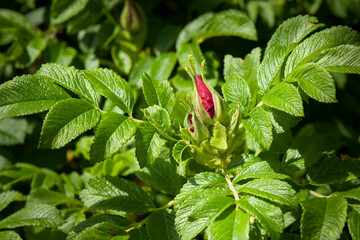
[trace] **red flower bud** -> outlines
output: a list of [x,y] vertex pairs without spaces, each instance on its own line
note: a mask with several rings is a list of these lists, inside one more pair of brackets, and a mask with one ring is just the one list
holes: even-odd
[[192,114],[190,114],[188,115],[190,126],[190,132],[194,133],[192,132],[194,132],[194,128],[192,120]]
[[201,78],[196,74],[196,81],[197,91],[199,95],[203,106],[206,111],[210,117],[212,119],[213,119],[215,114],[214,103],[213,95],[212,94]]

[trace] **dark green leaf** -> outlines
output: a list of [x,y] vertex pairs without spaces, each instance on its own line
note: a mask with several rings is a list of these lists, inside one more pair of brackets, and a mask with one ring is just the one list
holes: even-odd
[[45,204],[55,206],[62,204],[74,204],[81,205],[80,201],[70,197],[68,197],[61,193],[54,191],[45,189],[45,188],[40,187],[30,192],[30,193],[27,197],[27,203],[40,204]]
[[85,189],[81,191],[80,196],[81,200],[83,201],[84,205],[91,209],[98,210],[112,209],[114,210],[139,213],[144,213],[149,211],[155,207],[154,204],[148,194],[137,185],[130,181],[126,180],[122,178],[114,177],[106,176],[108,177],[98,177],[90,179],[88,185]]
[[0,239],[9,240],[22,240],[22,239],[19,234],[14,231],[3,231],[1,232],[0,233]]
[[91,129],[96,125],[100,118],[100,112],[94,108],[94,106],[87,102],[82,100],[76,99],[68,99],[59,102],[50,110],[45,119],[43,125],[39,146],[45,148],[60,148],[68,143],[84,132]]
[[357,210],[353,210],[349,212],[348,225],[349,231],[351,235],[354,240],[360,239],[360,227],[359,229],[360,223],[360,212],[356,211]]
[[103,221],[105,222],[100,222],[93,225],[85,229],[75,236],[69,237],[66,239],[73,240],[86,240],[90,239],[95,240],[110,240],[114,239],[121,240],[127,240],[129,239],[129,235],[116,223],[108,221]]
[[53,1],[52,2],[51,9],[51,13],[50,14],[52,18],[52,23],[55,24],[59,24],[66,21],[75,16],[84,9],[86,5],[89,0],[74,0],[76,1],[70,0],[55,0]]
[[339,239],[341,233],[346,221],[347,213],[347,201],[342,197],[333,197],[329,198],[317,198],[309,199],[303,202],[303,214],[301,220],[301,234],[303,239],[327,239],[325,240]]
[[165,209],[156,211],[149,215],[147,219],[146,227],[149,237],[150,240],[180,240],[180,239],[175,229],[174,221],[175,217],[175,215],[168,210]]
[[26,134],[28,127],[28,123],[25,119],[21,119],[10,118],[6,119],[0,120],[0,145],[6,145],[8,146],[18,144],[23,144],[25,139]]
[[0,211],[1,211],[8,206],[11,202],[16,201],[20,201],[25,200],[23,196],[20,192],[12,190],[8,190],[10,191],[5,191],[1,193],[0,194]]

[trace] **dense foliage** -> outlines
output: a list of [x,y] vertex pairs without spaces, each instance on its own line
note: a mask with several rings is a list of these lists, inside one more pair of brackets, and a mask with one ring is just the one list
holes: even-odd
[[50,3],[30,0],[0,3],[0,78],[0,239],[189,239],[360,239],[360,146],[359,111],[360,35],[356,28],[360,18],[360,7],[358,1],[307,1],[294,3],[278,1],[181,1],[55,0]]

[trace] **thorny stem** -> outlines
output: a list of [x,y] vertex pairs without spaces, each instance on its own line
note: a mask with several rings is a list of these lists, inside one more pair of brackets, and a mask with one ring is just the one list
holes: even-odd
[[[225,175],[225,178],[231,191],[233,192],[235,200],[237,201],[240,200],[239,196],[230,179],[229,175]],[[236,206],[236,210],[238,208],[237,204]]]

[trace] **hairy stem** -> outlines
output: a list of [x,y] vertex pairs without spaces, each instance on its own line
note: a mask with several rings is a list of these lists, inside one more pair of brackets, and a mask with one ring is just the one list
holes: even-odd
[[[235,188],[230,179],[229,175],[226,175],[225,178],[231,191],[233,192],[234,197],[236,201],[240,200],[239,196]],[[236,210],[238,208],[237,204],[236,206]]]

